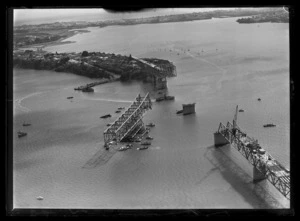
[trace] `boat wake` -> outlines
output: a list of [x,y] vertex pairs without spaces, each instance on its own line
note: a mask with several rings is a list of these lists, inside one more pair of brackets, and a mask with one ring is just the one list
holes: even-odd
[[23,97],[15,100],[17,107],[19,107],[21,111],[28,112],[29,112],[31,111],[32,110],[22,105],[22,101],[23,101],[28,98],[32,97],[36,95],[44,93],[45,92],[37,92],[30,94]]
[[132,101],[126,100],[121,100],[109,99],[95,98],[84,97],[84,99],[88,100],[103,101],[110,102],[125,103],[132,103]]

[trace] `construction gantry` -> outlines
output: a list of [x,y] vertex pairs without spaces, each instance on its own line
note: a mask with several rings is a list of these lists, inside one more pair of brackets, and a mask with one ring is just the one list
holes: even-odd
[[134,133],[141,129],[144,125],[142,120],[143,116],[144,113],[152,107],[152,103],[148,92],[145,97],[141,97],[139,93],[138,95],[132,103],[127,109],[119,118],[114,121],[112,125],[107,128],[104,132],[104,142],[106,146],[110,141],[120,142],[127,137],[132,135],[132,133]]

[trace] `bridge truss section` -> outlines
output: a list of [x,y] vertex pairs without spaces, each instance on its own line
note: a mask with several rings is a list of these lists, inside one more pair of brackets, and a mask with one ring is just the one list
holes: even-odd
[[[250,143],[254,144],[258,142],[253,139],[249,137],[243,132],[241,130],[237,125],[233,126],[229,121],[226,126],[221,123],[220,124],[217,132],[219,133],[236,149],[247,159],[250,164],[263,174],[266,179],[282,194],[288,199],[290,199],[290,172],[268,153],[267,152],[263,155],[267,155],[262,159],[259,154],[254,151],[249,144]],[[249,142],[245,142],[246,139]]]
[[131,136],[137,127],[139,128],[143,126],[144,125],[142,120],[144,113],[148,110],[152,108],[152,104],[149,93],[147,93],[144,97],[140,96],[140,93],[131,104],[121,116],[112,123],[112,125],[107,128],[104,132],[104,139],[105,145],[109,143],[111,141],[120,142],[128,136]]

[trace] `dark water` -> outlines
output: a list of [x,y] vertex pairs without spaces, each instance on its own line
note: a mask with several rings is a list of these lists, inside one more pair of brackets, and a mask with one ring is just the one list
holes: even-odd
[[[144,121],[156,123],[150,134],[154,137],[151,147],[144,151],[131,150],[116,153],[106,164],[92,169],[81,168],[103,146],[103,133],[107,124],[118,117],[114,112],[120,106],[128,107],[137,94],[151,92],[151,87],[138,82],[124,83],[116,82],[95,87],[95,94],[85,94],[72,90],[76,86],[91,82],[92,80],[70,74],[29,70],[14,70],[14,92],[15,108],[14,119],[15,131],[21,128],[24,120],[31,122],[32,126],[23,129],[28,131],[28,136],[21,139],[15,139],[14,153],[15,207],[84,208],[277,208],[288,207],[289,203],[267,182],[252,184],[252,168],[235,150],[228,147],[216,150],[213,146],[213,132],[217,130],[219,123],[232,121],[236,104],[246,111],[238,115],[238,123],[249,135],[258,139],[262,146],[284,165],[289,168],[289,101],[288,24],[260,24],[240,25],[232,19],[214,19],[209,21],[117,27],[109,27],[78,35],[69,39],[77,43],[45,48],[50,51],[80,51],[84,50],[103,51],[134,55],[140,57],[159,57],[173,61],[177,67],[178,77],[168,79],[169,93],[175,96],[175,101],[154,103],[153,109],[145,114]],[[196,114],[183,117],[176,115],[183,103],[196,102]],[[271,121],[278,127],[266,129],[261,126]],[[98,117],[111,112],[113,118],[102,120]],[[35,199],[40,195],[44,197],[43,202]],[[69,96],[74,96],[73,101],[65,99]],[[257,102],[259,96],[263,101]]]

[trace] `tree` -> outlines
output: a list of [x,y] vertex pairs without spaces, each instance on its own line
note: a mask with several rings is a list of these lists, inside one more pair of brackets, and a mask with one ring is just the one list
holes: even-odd
[[83,51],[81,56],[84,57],[89,56],[89,55],[88,51]]

